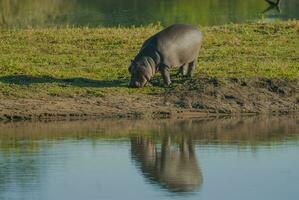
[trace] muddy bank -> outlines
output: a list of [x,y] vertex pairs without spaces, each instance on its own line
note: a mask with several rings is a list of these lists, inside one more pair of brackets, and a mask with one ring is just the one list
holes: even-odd
[[173,86],[166,88],[164,92],[147,94],[138,94],[120,93],[106,94],[100,97],[80,97],[72,98],[52,96],[48,96],[41,98],[16,98],[9,96],[2,95],[0,105],[0,120],[54,120],[77,119],[114,118],[155,118],[190,117],[203,117],[211,115],[230,115],[249,114],[272,113],[298,113],[299,109],[299,80],[254,78],[254,79],[221,78],[203,78],[188,80],[175,80]]
[[196,110],[200,110],[209,113],[222,113],[226,114],[237,113],[287,113],[298,112],[299,104],[299,80],[277,79],[267,79],[263,78],[245,79],[229,78],[225,79],[209,78],[202,78],[200,79],[194,79],[187,82],[181,86],[173,90],[170,90],[166,96],[166,99],[170,99],[176,106],[187,109]]

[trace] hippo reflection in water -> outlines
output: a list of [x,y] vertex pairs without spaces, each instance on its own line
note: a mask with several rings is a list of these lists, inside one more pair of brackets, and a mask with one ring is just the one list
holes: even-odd
[[160,148],[156,145],[154,141],[150,139],[141,137],[131,138],[131,151],[133,159],[136,161],[136,165],[140,168],[144,176],[152,181],[159,183],[161,186],[166,188],[170,191],[175,192],[190,192],[200,188],[203,181],[202,174],[196,160],[194,146],[190,140],[182,139],[178,148],[176,145],[172,145],[171,137],[164,137]]

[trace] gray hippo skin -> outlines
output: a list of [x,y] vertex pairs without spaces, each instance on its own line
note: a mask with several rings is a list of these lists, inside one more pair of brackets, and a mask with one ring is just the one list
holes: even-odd
[[174,24],[152,36],[144,42],[141,49],[130,65],[129,70],[131,74],[131,79],[129,85],[131,87],[143,87],[154,75],[158,70],[160,72],[166,85],[170,85],[171,83],[169,71],[172,68],[179,68],[179,73],[185,75],[185,69],[187,66],[187,76],[191,76],[195,65],[197,60],[198,55],[202,42],[202,34],[197,28],[190,25],[180,24]]

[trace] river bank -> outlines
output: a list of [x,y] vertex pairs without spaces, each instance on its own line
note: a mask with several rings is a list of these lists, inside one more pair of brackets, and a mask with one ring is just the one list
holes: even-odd
[[129,76],[127,67],[145,39],[163,27],[157,26],[122,28],[79,28],[0,30],[0,100],[0,119],[7,120],[44,120],[102,118],[148,118],[243,114],[270,113],[297,113],[299,108],[299,21],[294,21],[265,24],[257,24],[229,25],[202,28],[205,39],[195,74],[191,80],[176,76],[174,70],[172,76],[173,82],[172,86],[166,88],[162,86],[162,81],[158,74],[152,81],[150,85],[142,89],[132,89],[127,87]]

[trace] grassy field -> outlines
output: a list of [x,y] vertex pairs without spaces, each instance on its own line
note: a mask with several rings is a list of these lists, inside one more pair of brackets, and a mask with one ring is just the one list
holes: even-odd
[[[142,89],[128,89],[127,84],[129,79],[128,66],[131,60],[138,51],[143,41],[163,27],[153,25],[145,27],[115,28],[76,28],[9,30],[0,30],[0,94],[17,98],[21,97],[38,98],[45,96],[76,97],[100,96],[106,93],[134,93],[138,92],[143,93],[164,91],[163,87],[154,84]],[[260,24],[228,25],[202,28],[204,35],[204,44],[199,59],[194,78],[204,75],[212,77],[231,77],[244,78],[257,77],[294,79],[299,77],[299,21],[291,21],[287,22],[276,22],[268,24]]]

